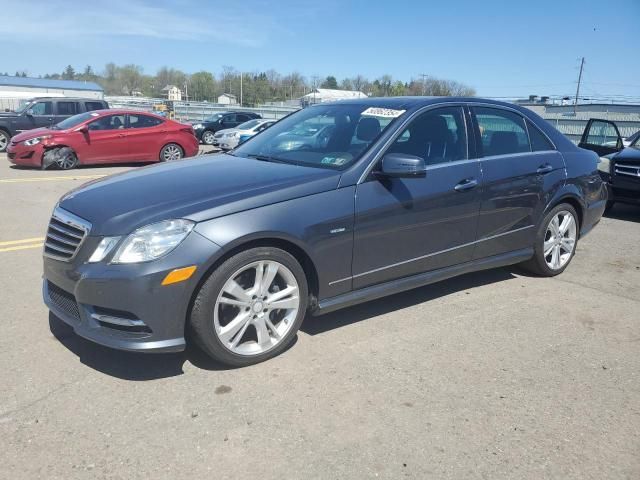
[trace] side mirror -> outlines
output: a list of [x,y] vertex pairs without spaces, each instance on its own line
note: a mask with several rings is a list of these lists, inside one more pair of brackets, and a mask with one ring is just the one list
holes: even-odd
[[87,125],[84,125],[79,127],[74,131],[79,132],[84,134],[88,134],[89,133],[89,129]]
[[31,108],[27,110],[26,113],[27,116],[33,116],[34,114],[33,108],[32,110]]
[[424,177],[426,174],[426,167],[424,159],[420,157],[412,155],[400,153],[390,153],[383,156],[381,169],[376,173],[381,176],[396,178],[415,178]]

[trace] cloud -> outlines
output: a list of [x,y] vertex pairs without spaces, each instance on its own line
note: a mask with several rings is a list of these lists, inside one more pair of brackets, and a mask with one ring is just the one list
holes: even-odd
[[223,4],[210,2],[174,2],[169,6],[156,2],[150,3],[140,0],[114,0],[107,2],[72,2],[59,0],[44,2],[36,2],[21,0],[4,0],[2,26],[0,37],[16,41],[50,41],[55,39],[80,41],[84,38],[121,36],[142,37],[181,41],[212,41],[249,47],[259,47],[264,45],[271,34],[281,29],[274,18],[267,15],[260,15],[233,2],[233,12],[224,10]]

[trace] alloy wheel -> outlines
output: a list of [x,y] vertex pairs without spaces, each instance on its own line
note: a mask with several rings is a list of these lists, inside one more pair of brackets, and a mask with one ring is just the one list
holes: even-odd
[[214,327],[216,335],[225,348],[234,353],[247,356],[259,355],[275,347],[287,334],[294,324],[300,307],[299,286],[293,273],[281,263],[266,260],[254,262],[239,269],[226,281],[217,298],[214,309]]
[[545,262],[553,270],[558,270],[564,267],[570,260],[576,245],[577,233],[577,224],[573,214],[563,209],[553,216],[546,230],[543,249]]
[[202,137],[204,143],[208,145],[209,145],[213,144],[214,138],[214,134],[210,131],[205,131]]
[[182,152],[180,148],[176,145],[171,144],[166,146],[163,150],[162,156],[164,161],[170,161],[179,160],[182,156]]
[[63,152],[56,158],[55,162],[57,167],[62,170],[67,170],[72,168],[76,166],[77,160],[75,154],[71,151],[67,149],[67,151]]
[[9,142],[9,138],[8,135],[3,132],[0,132],[0,152],[4,152],[7,148]]

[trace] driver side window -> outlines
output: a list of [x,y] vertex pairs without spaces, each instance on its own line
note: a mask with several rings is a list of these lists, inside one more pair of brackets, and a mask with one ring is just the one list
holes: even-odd
[[431,165],[468,159],[467,140],[465,122],[462,107],[445,107],[427,111],[415,118],[394,142],[386,153],[403,153],[420,157],[424,159],[426,165]]
[[52,102],[37,102],[30,107],[31,112],[34,116],[45,115],[52,115]]
[[88,127],[90,131],[96,131],[113,130],[124,129],[125,123],[125,119],[124,115],[110,115],[108,116],[102,117],[89,124]]

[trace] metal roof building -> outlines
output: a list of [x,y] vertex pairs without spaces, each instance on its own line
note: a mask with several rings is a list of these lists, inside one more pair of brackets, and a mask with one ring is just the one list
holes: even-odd
[[60,80],[24,77],[0,76],[0,99],[21,99],[39,96],[73,96],[78,97],[102,99],[104,95],[103,88],[94,82],[90,82],[70,80]]

